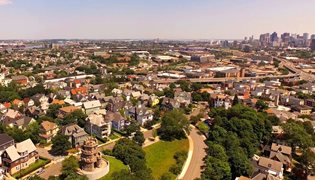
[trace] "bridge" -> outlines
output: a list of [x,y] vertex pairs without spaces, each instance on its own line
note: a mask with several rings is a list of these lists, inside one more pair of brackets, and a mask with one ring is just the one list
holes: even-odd
[[273,75],[266,76],[248,77],[229,78],[194,78],[176,79],[160,79],[154,80],[156,83],[161,84],[167,84],[176,82],[180,80],[185,80],[196,83],[220,83],[230,81],[230,80],[235,81],[252,80],[256,80],[268,78],[273,79],[280,79],[297,77],[301,76],[298,74],[289,74],[287,75],[283,75],[271,76]]

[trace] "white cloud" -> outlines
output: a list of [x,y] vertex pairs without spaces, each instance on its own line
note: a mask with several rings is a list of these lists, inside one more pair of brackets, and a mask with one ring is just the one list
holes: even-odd
[[0,0],[0,6],[7,5],[12,3],[12,0]]

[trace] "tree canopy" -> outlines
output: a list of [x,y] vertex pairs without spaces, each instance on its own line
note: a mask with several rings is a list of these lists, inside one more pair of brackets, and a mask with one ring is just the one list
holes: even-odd
[[52,151],[54,154],[61,155],[66,154],[66,151],[72,147],[70,142],[69,141],[67,136],[61,134],[57,134],[52,140]]
[[174,110],[167,112],[166,112],[162,118],[161,127],[159,130],[159,131],[161,138],[161,139],[168,140],[181,139],[186,137],[185,130],[188,134],[189,132],[189,122],[187,119],[187,118],[182,111],[178,109],[174,109]]
[[210,129],[208,134],[209,136],[207,142],[208,147],[207,151],[207,155],[205,159],[205,168],[202,174],[202,179],[233,179],[242,175],[245,176],[251,176],[252,172],[252,167],[249,160],[257,150],[261,142],[268,142],[271,136],[271,124],[266,114],[259,112],[257,112],[253,109],[238,104],[227,110],[223,108],[215,108],[208,114],[214,118],[214,124]]
[[150,174],[152,173],[151,169],[147,167],[145,157],[145,153],[142,148],[141,146],[140,146],[135,142],[129,139],[120,139],[115,145],[113,150],[113,154],[117,159],[121,160],[124,164],[129,165],[131,173],[127,172],[128,171],[123,171],[113,174],[114,179],[116,179],[119,177],[127,177],[127,175],[130,180],[136,179],[143,180],[148,180],[153,179],[152,175]]

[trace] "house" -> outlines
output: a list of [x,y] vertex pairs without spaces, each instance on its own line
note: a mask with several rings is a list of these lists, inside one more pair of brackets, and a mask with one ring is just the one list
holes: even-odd
[[30,117],[32,117],[36,119],[40,116],[45,114],[45,112],[41,109],[37,107],[33,106],[26,108],[25,112],[25,116],[26,115]]
[[175,100],[180,103],[180,105],[184,107],[185,106],[187,106],[192,103],[191,102],[192,99],[191,94],[190,92],[180,91],[175,91],[174,94],[174,100]]
[[309,106],[310,107],[315,107],[315,100],[313,99],[309,99],[305,100],[305,105]]
[[15,99],[12,101],[12,105],[19,108],[20,106],[21,108],[24,104],[24,102],[23,101],[18,99]]
[[162,99],[161,106],[162,109],[170,110],[178,108],[180,108],[180,103],[177,101],[171,98],[165,97]]
[[62,127],[61,130],[61,134],[65,135],[69,137],[69,143],[70,141],[73,147],[78,147],[82,145],[83,145],[84,141],[90,136],[84,131],[84,129],[80,127],[76,124],[69,124],[67,125]]
[[17,119],[22,117],[23,115],[19,112],[15,110],[11,109],[9,109],[1,116],[0,121],[1,122],[3,123],[4,121],[8,122],[6,121],[13,121]]
[[297,98],[298,97],[289,96],[289,103],[288,101],[289,105],[296,106],[300,105],[304,105],[304,100]]
[[17,76],[13,76],[11,77],[12,81],[20,85],[25,86],[29,83],[29,81],[28,77],[27,77],[23,75],[19,75]]
[[270,154],[269,158],[280,162],[282,163],[284,167],[287,171],[291,171],[292,163],[292,158],[291,154],[292,152],[292,148],[288,146],[276,144],[277,143],[272,143]]
[[31,97],[31,99],[36,103],[34,104],[39,104],[40,105],[46,103],[48,103],[49,98],[47,97],[43,94],[37,94]]
[[232,105],[230,98],[226,95],[222,94],[211,94],[210,99],[210,106],[215,108],[218,107],[225,107],[223,108],[228,109],[233,106]]
[[51,103],[51,104],[55,105],[59,105],[63,106],[65,104],[64,100],[54,99],[53,99]]
[[26,116],[22,116],[14,119],[7,118],[2,121],[3,124],[9,127],[16,127],[20,129],[24,130],[31,124],[36,122],[36,120],[34,118]]
[[14,145],[12,145],[5,149],[4,153],[1,156],[3,164],[5,171],[11,174],[11,175],[20,171],[21,170],[26,168],[37,161],[39,157],[38,153],[35,146],[31,140],[27,138],[27,140],[21,142]]
[[258,161],[255,167],[256,167],[256,173],[253,174],[260,174],[258,173],[266,174],[270,174],[278,178],[283,178],[283,164],[280,162],[269,158],[263,157],[259,157]]
[[272,126],[272,134],[275,136],[279,136],[283,135],[284,131],[282,127],[280,126]]
[[298,106],[293,106],[292,109],[293,110],[298,112],[302,115],[310,115],[312,111],[312,107],[307,106],[303,105],[296,105]]
[[[2,163],[2,159],[1,157],[5,149],[15,144],[14,141],[14,139],[8,135],[6,134],[0,134],[0,170],[1,170]],[[3,172],[2,173],[0,172],[0,177]],[[1,180],[1,176],[0,179]]]
[[100,110],[101,106],[101,104],[99,100],[95,100],[91,101],[88,101],[83,103],[83,108],[85,109],[85,113],[88,115],[96,111]]
[[132,91],[131,93],[131,97],[137,99],[141,96],[141,92],[139,91]]
[[[8,135],[6,134],[0,134],[0,157],[2,152],[2,151],[9,147],[10,146],[14,145],[14,139]],[[1,157],[0,159],[0,165],[1,163]]]
[[56,94],[61,97],[66,98],[71,98],[71,94],[70,91],[64,90],[59,90],[59,92],[58,90]]
[[4,114],[8,109],[5,105],[0,103],[0,113]]
[[35,105],[35,103],[32,99],[28,98],[24,98],[23,101],[26,107],[30,107]]
[[87,95],[88,91],[87,87],[77,87],[79,88],[71,89],[71,94],[74,95],[79,95],[79,94],[83,95]]
[[133,107],[129,108],[127,111],[127,115],[128,115],[136,120],[142,127],[146,123],[153,120],[153,114],[154,114],[152,110],[150,110],[143,105],[140,104],[140,105]]
[[120,131],[124,129],[126,125],[126,119],[118,112],[114,112],[108,111],[105,116],[105,120],[107,121],[111,121],[112,122],[112,126],[113,128],[118,130]]
[[73,106],[65,106],[67,107],[63,107],[59,109],[57,117],[62,119],[67,115],[72,113],[73,112],[77,110],[80,110],[81,108]]
[[127,102],[122,99],[124,98],[120,97],[116,97],[109,99],[108,102],[106,109],[113,112],[117,112],[121,109],[125,108]]
[[105,115],[101,113],[98,113],[94,112],[88,116],[86,120],[87,122],[85,128],[87,132],[100,138],[108,138],[111,133],[112,124],[111,120],[107,119],[105,119]]
[[39,136],[43,138],[47,143],[51,142],[52,138],[57,135],[57,134],[59,130],[58,126],[54,123],[49,121],[43,121],[40,125],[40,132]]

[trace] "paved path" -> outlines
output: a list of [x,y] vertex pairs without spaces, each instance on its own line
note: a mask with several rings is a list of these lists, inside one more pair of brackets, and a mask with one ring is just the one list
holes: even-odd
[[59,176],[61,174],[62,166],[62,162],[52,162],[52,163],[49,167],[45,168],[43,173],[39,175],[41,178],[48,179],[50,175],[51,176]]
[[[205,148],[207,147],[205,143],[204,144],[205,137],[199,133],[199,132],[196,128],[192,128],[192,129],[189,136],[191,141],[192,141],[192,149],[190,146],[190,150],[192,150],[192,154],[189,165],[185,174],[182,179],[185,180],[193,180],[196,178],[200,178],[202,169],[203,164],[204,166],[203,159],[206,155]],[[185,167],[182,169],[185,170]]]

